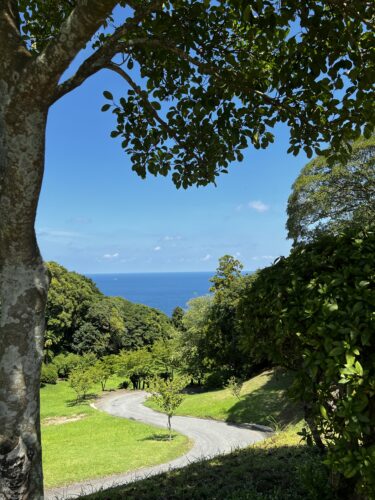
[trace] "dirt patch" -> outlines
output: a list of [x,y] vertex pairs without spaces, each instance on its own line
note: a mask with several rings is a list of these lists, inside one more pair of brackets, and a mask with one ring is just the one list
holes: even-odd
[[43,419],[42,424],[46,426],[55,425],[59,425],[71,422],[78,421],[86,417],[86,415],[84,414],[76,414],[78,415],[74,415],[67,417],[62,416],[60,417],[50,417]]

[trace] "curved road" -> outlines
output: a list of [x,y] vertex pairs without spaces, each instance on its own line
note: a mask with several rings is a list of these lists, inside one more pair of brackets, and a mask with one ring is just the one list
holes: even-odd
[[[236,449],[246,447],[265,438],[270,433],[253,429],[257,426],[239,426],[218,421],[191,417],[173,416],[172,421],[172,429],[186,435],[193,441],[193,446],[186,454],[170,462],[122,474],[88,481],[46,491],[45,500],[53,500],[61,498],[75,498],[83,494],[135,481],[173,469],[183,467],[194,461],[204,458],[211,458],[217,455],[229,453]],[[95,407],[115,416],[131,419],[164,428],[166,427],[167,420],[166,416],[142,405],[147,397],[147,393],[143,391],[131,392],[117,391],[105,396],[95,403]]]

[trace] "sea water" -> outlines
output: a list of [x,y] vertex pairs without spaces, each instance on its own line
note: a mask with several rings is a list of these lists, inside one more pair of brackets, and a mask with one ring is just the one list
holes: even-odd
[[169,272],[167,273],[138,273],[116,274],[98,274],[88,275],[105,295],[122,297],[133,302],[144,304],[158,309],[169,315],[177,305],[185,309],[188,301],[192,298],[207,294],[211,285],[209,279],[216,273],[212,272]]

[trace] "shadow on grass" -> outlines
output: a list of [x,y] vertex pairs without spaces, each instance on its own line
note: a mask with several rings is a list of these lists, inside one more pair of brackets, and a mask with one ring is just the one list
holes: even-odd
[[328,473],[315,449],[304,446],[271,447],[254,447],[211,459],[196,462],[182,469],[174,470],[133,483],[82,497],[88,500],[152,500],[157,499],[170,500],[174,499],[193,500],[284,500],[330,500],[335,498],[328,485]]
[[177,437],[177,434],[172,434],[171,439],[169,438],[169,434],[163,434],[159,433],[159,434],[156,433],[149,436],[147,436],[141,439],[138,440],[141,441],[167,441],[165,442],[172,441]]
[[228,414],[227,421],[235,423],[254,423],[262,425],[274,427],[275,422],[281,427],[297,423],[302,417],[302,409],[287,396],[285,389],[289,387],[293,381],[293,374],[279,370],[275,370],[270,379],[263,386],[249,394],[245,395],[229,409]]
[[91,393],[79,398],[71,400],[66,400],[65,402],[68,407],[79,406],[89,406],[91,402],[95,400],[99,397],[96,393]]

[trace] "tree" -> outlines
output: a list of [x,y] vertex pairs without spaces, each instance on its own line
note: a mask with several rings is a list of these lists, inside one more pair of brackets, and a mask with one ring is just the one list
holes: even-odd
[[205,346],[206,338],[207,326],[209,319],[209,313],[212,306],[212,296],[208,295],[197,297],[188,301],[188,308],[183,318],[184,331],[180,338],[181,344],[181,356],[184,371],[200,384],[201,384],[204,375],[210,367],[210,362],[206,355],[206,350]]
[[176,306],[173,311],[171,318],[173,326],[179,331],[183,331],[183,318],[185,313],[183,309],[179,306]]
[[72,349],[79,354],[82,354],[92,352],[97,356],[102,356],[107,353],[110,339],[110,334],[107,332],[102,332],[91,323],[83,323],[81,327],[73,334],[72,343]]
[[105,387],[108,380],[114,375],[115,371],[115,361],[113,356],[107,356],[97,362],[91,369],[91,371],[94,382],[100,382],[102,390],[105,391]]
[[242,297],[239,309],[243,331],[242,344],[245,351],[253,357],[267,357],[275,364],[294,371],[296,375],[290,392],[303,404],[309,431],[305,430],[305,437],[314,442],[326,455],[326,460],[335,475],[339,473],[349,479],[345,487],[345,498],[357,498],[351,488],[354,481],[359,489],[359,498],[374,498],[375,492],[375,394],[373,389],[375,382],[375,318],[374,314],[375,302],[375,230],[354,228],[347,229],[341,236],[326,235],[309,244],[298,245],[288,258],[281,258],[272,266],[261,270],[252,286]]
[[243,387],[244,381],[241,379],[234,377],[236,376],[231,376],[228,380],[226,386],[226,387],[231,393],[231,394],[239,400],[241,399],[241,392]]
[[88,310],[85,319],[86,323],[74,334],[74,339],[75,348],[85,348],[87,351],[92,350],[100,355],[109,354],[109,352],[118,352],[121,345],[120,339],[126,331],[125,320],[122,311],[122,299],[115,297],[107,297],[105,296],[94,302],[92,304]]
[[[225,370],[236,377],[241,377],[249,374],[249,359],[243,353],[239,345],[239,335],[237,321],[237,309],[239,301],[246,287],[250,285],[254,279],[254,275],[242,275],[241,273],[243,266],[241,262],[229,255],[225,255],[219,259],[219,264],[215,276],[210,280],[213,284],[210,290],[214,293],[212,304],[207,322],[207,326],[205,348],[207,357],[212,360],[212,366],[214,370],[221,371]],[[227,378],[227,374],[223,381]]]
[[154,370],[168,378],[173,378],[176,369],[180,368],[182,363],[180,348],[180,335],[177,334],[173,337],[166,340],[159,340],[154,343],[151,350],[153,360]]
[[84,400],[94,383],[94,375],[93,368],[89,368],[85,370],[80,369],[76,369],[71,372],[68,379],[68,382],[71,388],[76,392],[77,396],[77,402],[80,400]]
[[238,281],[239,278],[241,278],[241,272],[243,268],[243,265],[240,261],[229,255],[225,255],[219,259],[219,264],[216,270],[216,273],[210,280],[213,284],[209,291],[215,293],[230,288],[233,282]]
[[174,377],[176,378],[164,380],[159,378],[155,378],[152,383],[152,394],[155,401],[163,412],[164,411],[167,415],[167,425],[169,433],[169,439],[172,440],[172,435],[171,420],[177,409],[181,405],[184,396],[181,392],[187,385],[186,379]]
[[145,381],[152,375],[153,365],[152,354],[145,348],[141,348],[136,351],[122,352],[119,357],[118,364],[118,374],[127,376],[131,381],[134,389],[144,389]]
[[[295,155],[302,147],[309,157],[324,142],[332,144],[334,151],[344,152],[346,143],[359,135],[363,127],[366,134],[373,130],[372,57],[372,36],[373,2],[357,0],[343,4],[335,0],[299,2],[295,1],[263,0],[249,3],[172,0],[117,1],[113,0],[0,0],[0,287],[1,318],[0,413],[2,477],[0,492],[4,496],[39,498],[43,496],[39,412],[39,381],[43,350],[44,315],[49,277],[38,248],[34,226],[44,168],[45,133],[49,107],[101,70],[116,74],[126,84],[125,97],[116,98],[106,90],[103,111],[111,110],[118,123],[111,136],[121,138],[121,145],[130,154],[134,170],[141,176],[171,173],[176,187],[213,183],[220,173],[226,173],[230,162],[243,159],[242,151],[250,142],[257,148],[266,148],[273,140],[272,127],[281,120],[290,126],[290,151]],[[62,80],[73,59],[88,44],[87,56],[74,74]],[[111,13],[116,6],[123,11],[118,24]],[[141,73],[141,85],[131,75]]]
[[304,167],[292,187],[292,193],[289,198],[287,211],[288,215],[287,225],[288,237],[294,240],[295,244],[304,241],[309,241],[324,233],[337,234],[347,226],[355,224],[363,227],[375,220],[375,135],[368,139],[361,138],[352,144],[352,153],[346,162],[338,161],[333,164],[329,164],[326,157],[317,157]]

